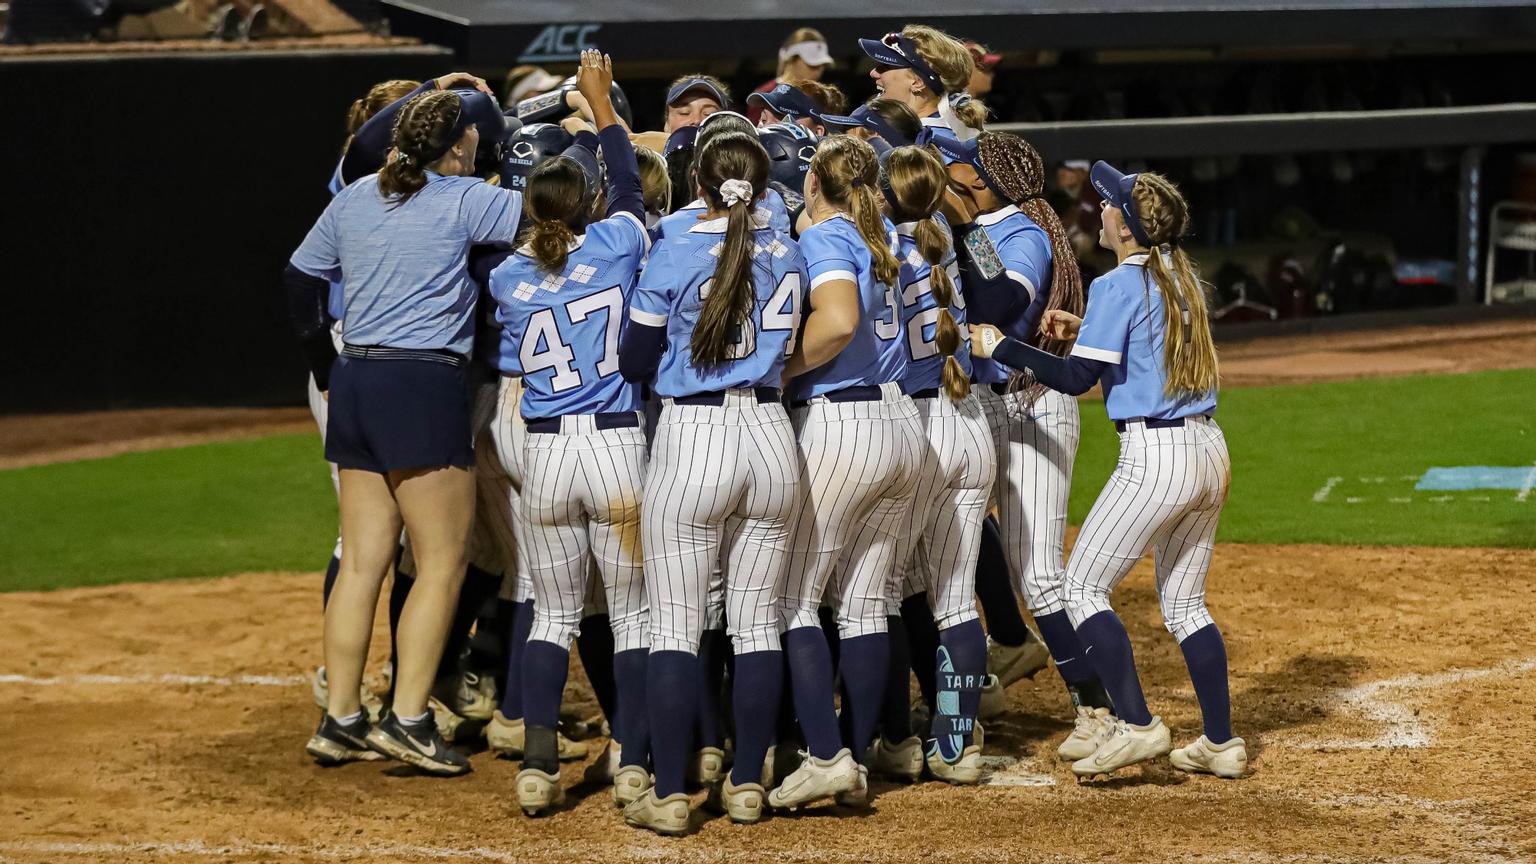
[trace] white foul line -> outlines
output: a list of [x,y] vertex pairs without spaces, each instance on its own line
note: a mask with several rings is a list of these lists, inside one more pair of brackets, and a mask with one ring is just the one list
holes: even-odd
[[1039,787],[1057,785],[1053,775],[1029,771],[1027,762],[1012,756],[981,756],[981,762],[984,770],[981,785],[1014,786],[1028,786]]
[[1326,501],[1333,488],[1344,479],[1341,477],[1329,477],[1325,483],[1312,497],[1312,501],[1316,503],[1321,503]]
[[11,684],[41,686],[80,685],[180,685],[209,686],[293,686],[307,683],[308,679],[303,676],[286,676],[252,675],[226,676],[163,674],[123,675],[87,674],[41,677],[13,674],[0,674],[0,684]]

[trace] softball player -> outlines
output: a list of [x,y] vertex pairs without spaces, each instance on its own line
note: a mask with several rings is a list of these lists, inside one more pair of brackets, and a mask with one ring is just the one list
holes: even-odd
[[[755,135],[755,129],[745,117],[732,111],[718,111],[705,117],[699,125],[697,136],[692,146],[696,161],[698,154],[713,136],[732,130]],[[701,196],[657,221],[653,231],[653,239],[659,240],[669,235],[687,231],[706,215],[707,203]],[[755,208],[768,213],[771,228],[787,234],[790,229],[790,220],[785,199],[776,191],[769,189]]]
[[[915,492],[923,434],[913,402],[900,388],[909,360],[902,333],[895,228],[879,213],[879,164],[871,145],[850,135],[825,139],[813,158],[803,194],[811,223],[799,239],[811,278],[810,309],[800,347],[785,371],[793,379],[794,417],[806,484],[795,529],[792,561],[782,607],[796,713],[806,739],[809,757],[769,795],[770,805],[791,808],[840,794],[842,803],[861,804],[867,800],[867,770],[861,763],[874,732],[885,688],[889,657],[886,604],[896,565],[902,557],[901,531]],[[824,595],[836,614],[851,739],[844,744],[833,707],[833,672],[829,646],[817,616]]]
[[766,214],[753,205],[766,190],[768,157],[754,134],[727,132],[711,138],[696,158],[698,185],[709,206],[708,218],[654,245],[633,301],[621,353],[621,372],[630,381],[650,381],[664,403],[654,438],[642,512],[646,588],[650,606],[651,652],[647,680],[656,785],[624,810],[627,823],[665,834],[685,833],[690,805],[684,787],[693,724],[678,719],[696,716],[701,672],[696,654],[705,623],[710,575],[722,563],[735,667],[736,762],[710,797],[735,822],[756,822],[762,815],[764,792],[762,770],[770,747],[781,689],[782,663],[776,605],[786,568],[791,520],[801,484],[792,431],[778,391],[787,357],[794,349],[808,279],[796,243],[770,226]]
[[[1060,745],[1058,756],[1071,761],[1091,753],[1108,733],[1111,703],[1094,674],[1081,659],[1083,651],[1065,611],[1063,550],[1072,467],[1081,431],[1076,398],[1031,383],[1004,395],[1001,417],[1006,423],[1006,469],[998,493],[1000,534],[1017,587],[1042,634],[1070,694],[1077,715],[1073,733]],[[1064,227],[1043,198],[1044,165],[1033,147],[1017,136],[984,132],[970,143],[936,137],[933,144],[950,157],[950,177],[979,212],[975,222],[997,252],[1004,291],[981,290],[991,298],[1014,296],[1011,306],[989,308],[985,320],[1002,328],[1009,336],[1063,354],[1067,344],[1038,334],[1038,325],[1044,312],[1060,310],[1075,315],[1084,308],[1081,281]]]
[[967,92],[975,61],[964,44],[937,29],[923,25],[908,25],[898,33],[890,33],[879,39],[859,39],[860,47],[876,63],[871,72],[880,97],[900,101],[916,112],[923,125],[960,140],[971,140],[982,130],[988,113],[986,106]]
[[506,337],[498,365],[505,375],[522,375],[521,414],[525,422],[522,509],[525,558],[534,589],[534,616],[522,659],[525,738],[522,767],[516,781],[519,806],[534,816],[563,801],[556,726],[569,663],[569,646],[582,617],[590,554],[597,560],[605,588],[621,681],[629,683],[620,696],[613,737],[627,746],[615,795],[621,797],[629,781],[647,785],[643,760],[647,751],[644,719],[645,605],[639,549],[639,500],[644,478],[646,442],[640,427],[640,392],[618,373],[618,339],[625,307],[649,244],[637,164],[632,147],[610,104],[611,61],[593,50],[582,53],[577,85],[594,112],[611,189],[607,218],[590,225],[578,236],[596,196],[581,166],[568,156],[549,161],[530,174],[526,191],[530,229],[518,251],[491,273],[490,287]]
[[882,186],[899,239],[903,341],[909,363],[901,386],[914,400],[925,433],[915,496],[903,534],[917,540],[907,563],[912,583],[906,594],[925,593],[938,625],[943,652],[935,665],[949,664],[948,672],[935,670],[936,677],[948,677],[960,700],[950,711],[935,711],[925,761],[921,741],[908,735],[906,707],[908,655],[900,615],[901,581],[889,581],[894,593],[887,614],[902,636],[892,647],[894,702],[897,737],[877,737],[867,761],[873,771],[913,781],[926,761],[934,777],[956,783],[977,783],[981,775],[980,748],[971,740],[988,654],[974,599],[976,558],[996,468],[995,446],[979,401],[971,391],[971,362],[964,332],[965,304],[956,284],[958,269],[948,222],[937,212],[945,198],[949,175],[933,149],[908,146],[892,150],[883,167]]
[[[448,91],[418,95],[399,112],[394,137],[395,158],[379,173],[354,182],[335,197],[293,256],[284,279],[292,296],[324,297],[326,278],[342,278],[346,343],[334,366],[325,450],[341,471],[342,567],[325,614],[329,708],[307,750],[323,763],[346,761],[370,748],[437,774],[460,774],[470,770],[467,758],[448,749],[435,728],[427,703],[463,573],[474,500],[472,439],[464,367],[473,338],[475,293],[467,272],[466,250],[471,243],[512,242],[522,202],[520,196],[471,178],[479,136],[458,92]],[[380,587],[394,557],[403,523],[412,540],[419,574],[400,621],[394,703],[373,728],[359,708],[358,693]]]
[[1126,175],[1099,161],[1090,176],[1104,203],[1100,244],[1116,254],[1120,266],[1094,281],[1086,314],[1080,319],[1063,311],[1052,311],[1044,325],[1056,338],[1078,337],[1070,355],[1064,359],[1004,336],[994,327],[973,327],[973,349],[1026,372],[1053,389],[1076,395],[1101,382],[1107,411],[1121,437],[1118,466],[1081,527],[1066,574],[1066,609],[1094,667],[1114,698],[1118,716],[1112,733],[1094,752],[1072,763],[1073,772],[1084,777],[1107,773],[1170,752],[1170,731],[1147,707],[1125,628],[1110,606],[1108,596],[1149,548],[1155,552],[1156,582],[1165,624],[1180,644],[1202,712],[1204,735],[1170,755],[1175,768],[1231,778],[1242,776],[1247,761],[1244,741],[1231,735],[1226,653],[1223,640],[1205,605],[1204,592],[1217,523],[1229,486],[1230,464],[1223,433],[1213,419],[1219,373],[1203,291],[1180,240],[1189,232],[1189,210],[1177,187],[1158,174]]

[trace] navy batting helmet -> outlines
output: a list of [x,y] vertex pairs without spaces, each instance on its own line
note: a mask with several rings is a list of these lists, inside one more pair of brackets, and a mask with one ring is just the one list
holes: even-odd
[[546,123],[525,124],[516,134],[509,137],[502,156],[501,165],[502,187],[522,191],[525,187],[528,176],[538,165],[564,152],[574,141],[574,137],[560,126]]
[[803,188],[804,179],[819,142],[815,134],[804,127],[793,123],[782,123],[761,127],[758,131],[759,139],[770,157],[769,179],[796,192]]

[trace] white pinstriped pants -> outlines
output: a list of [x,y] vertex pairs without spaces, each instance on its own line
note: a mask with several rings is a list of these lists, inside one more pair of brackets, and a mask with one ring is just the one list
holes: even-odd
[[818,609],[830,583],[833,590],[828,600],[836,613],[842,639],[885,632],[888,596],[897,577],[897,566],[910,551],[912,539],[904,532],[916,489],[924,437],[914,404],[894,382],[882,385],[883,397],[880,401],[832,402],[820,397],[793,412],[805,482],[795,529],[790,571],[781,607],[785,630],[819,626]]
[[983,524],[996,478],[996,446],[978,397],[974,392],[958,403],[944,396],[914,400],[925,433],[916,490],[903,535],[917,539],[904,567],[904,579],[894,580],[887,615],[899,615],[901,598],[925,592],[940,630],[978,618],[975,597],[975,570]]
[[1227,495],[1230,478],[1230,460],[1222,431],[1212,419],[1190,417],[1183,427],[1152,429],[1140,421],[1130,421],[1122,434],[1118,465],[1082,526],[1066,572],[1067,611],[1075,628],[1098,612],[1110,610],[1109,595],[1150,548],[1155,552],[1156,583],[1166,628],[1180,641],[1213,622],[1203,599],[1218,520]]
[[1000,486],[998,496],[999,526],[1015,587],[1034,616],[1056,613],[1065,609],[1063,548],[1073,465],[1080,438],[1079,408],[1075,397],[1047,389],[1030,403],[1024,392],[1012,392],[1002,398],[1007,410],[1007,468],[999,472]]
[[502,375],[498,387],[495,407],[487,429],[491,448],[477,448],[477,490],[480,506],[486,509],[497,543],[506,558],[503,582],[499,597],[519,603],[532,599],[533,587],[524,555],[525,545],[521,498],[524,483],[523,446],[527,431],[519,410],[524,388],[521,376]]
[[[307,385],[308,402],[313,417],[317,425],[323,446],[326,438],[328,426],[328,402],[319,389],[312,373],[308,378]],[[341,327],[340,322],[335,322],[330,329],[332,341],[336,351],[340,352],[342,346]],[[335,463],[327,462],[335,493],[339,503],[339,470]],[[339,559],[341,555],[341,539],[338,526],[338,534],[333,551],[333,557]]]
[[524,540],[523,555],[533,583],[534,618],[529,638],[568,648],[582,618],[590,575],[589,559],[595,559],[602,581],[617,652],[646,648],[646,602],[640,541],[641,501],[646,469],[646,439],[640,427],[599,430],[592,415],[564,417],[560,433],[527,433],[524,442],[524,483],[521,497]]
[[727,392],[723,407],[679,405],[666,400],[654,438],[642,512],[645,582],[650,604],[651,650],[696,653],[706,624],[712,574],[724,561],[724,602],[728,630],[736,655],[780,649],[777,602],[782,590],[790,546],[790,532],[801,481],[792,427],[780,403],[759,404],[751,391]]

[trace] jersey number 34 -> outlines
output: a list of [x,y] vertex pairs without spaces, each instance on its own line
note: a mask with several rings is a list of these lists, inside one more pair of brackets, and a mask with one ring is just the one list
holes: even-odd
[[[776,331],[789,331],[783,353],[786,358],[794,352],[801,318],[803,298],[801,289],[802,281],[799,272],[791,272],[784,275],[770,298],[762,309],[760,329],[765,332]],[[750,326],[739,328],[736,339],[729,346],[727,357],[732,361],[750,356],[756,349],[756,330]],[[701,304],[708,296],[715,281],[711,278],[700,285],[699,296]]]

